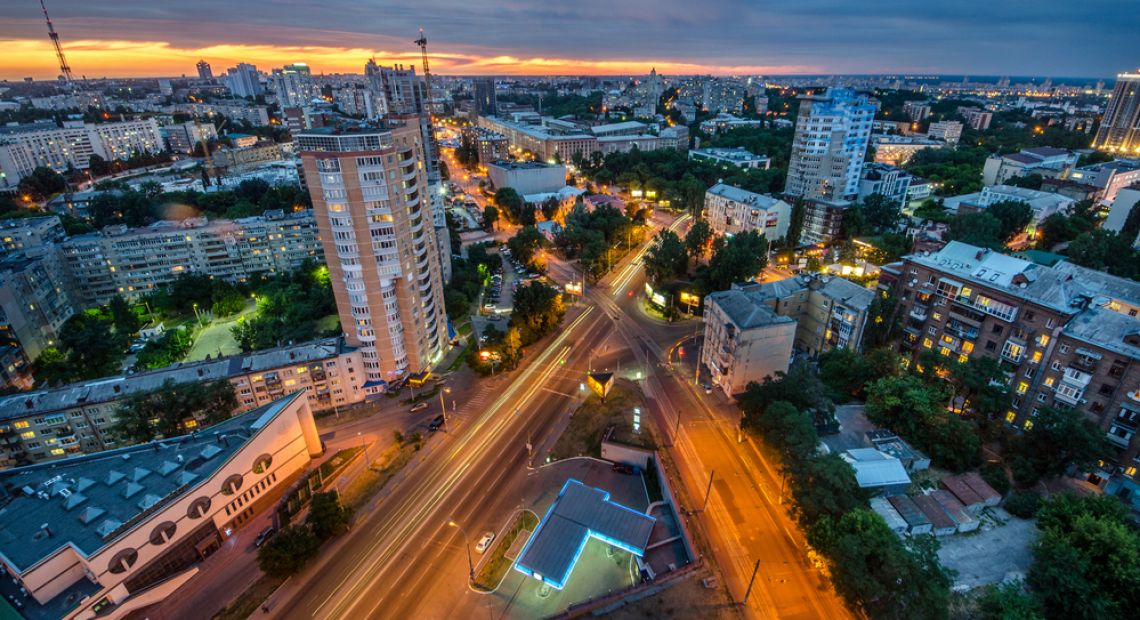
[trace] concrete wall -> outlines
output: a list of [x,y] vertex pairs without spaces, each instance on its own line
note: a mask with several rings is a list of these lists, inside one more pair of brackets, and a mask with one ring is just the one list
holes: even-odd
[[643,469],[647,469],[649,460],[653,458],[653,453],[650,451],[607,441],[603,441],[601,445],[601,458],[607,460],[617,463],[622,463],[639,467]]

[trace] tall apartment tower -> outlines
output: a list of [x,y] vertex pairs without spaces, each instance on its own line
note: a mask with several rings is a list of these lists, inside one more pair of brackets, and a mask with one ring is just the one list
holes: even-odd
[[304,131],[295,136],[306,182],[311,196],[342,326],[348,344],[361,349],[370,393],[379,393],[392,381],[428,369],[440,360],[448,340],[438,242],[432,222],[423,135],[417,115],[390,118],[387,122],[344,127],[327,127]]
[[272,71],[269,82],[272,89],[278,100],[278,104],[283,108],[290,107],[302,107],[310,103],[317,91],[314,85],[310,69],[306,63],[294,63]]
[[1096,149],[1124,154],[1140,155],[1140,68],[1136,72],[1117,74],[1115,86],[1104,116],[1092,145]]
[[861,170],[868,146],[877,104],[874,100],[844,88],[830,88],[824,95],[802,97],[795,129],[785,190],[788,195],[832,200],[854,198],[858,193]]
[[228,70],[226,83],[233,96],[240,97],[257,97],[265,92],[260,80],[256,65],[246,63],[239,63],[234,67]]
[[212,70],[210,64],[202,58],[196,65],[199,78],[203,80],[209,80],[213,78]]
[[495,87],[495,78],[475,78],[473,82],[474,96],[476,112],[479,116],[495,116],[497,108],[497,99]]

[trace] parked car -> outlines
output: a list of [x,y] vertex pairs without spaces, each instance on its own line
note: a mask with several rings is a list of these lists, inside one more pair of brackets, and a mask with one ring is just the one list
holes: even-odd
[[488,549],[495,538],[495,533],[487,530],[480,538],[475,547],[476,551],[479,553],[483,553]]
[[702,383],[701,386],[704,390],[706,394],[711,394],[712,392],[712,385],[706,382],[707,383]]
[[422,402],[416,404],[411,407],[410,412],[418,412],[424,410],[428,408],[428,402]]
[[262,530],[256,537],[254,542],[254,546],[258,548],[262,546],[275,532],[274,526],[269,526]]
[[444,424],[445,420],[443,415],[438,415],[429,423],[428,428],[429,432],[434,432],[440,429]]

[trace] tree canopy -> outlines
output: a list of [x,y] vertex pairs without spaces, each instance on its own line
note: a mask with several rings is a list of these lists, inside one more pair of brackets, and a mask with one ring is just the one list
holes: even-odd
[[152,391],[130,393],[116,407],[114,431],[116,435],[130,443],[149,441],[156,438],[178,436],[199,427],[212,425],[228,419],[239,404],[232,386],[225,378],[207,382],[176,383],[169,379],[159,388]]

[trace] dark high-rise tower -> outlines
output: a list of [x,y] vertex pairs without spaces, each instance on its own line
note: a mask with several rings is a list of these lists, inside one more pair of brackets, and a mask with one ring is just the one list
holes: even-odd
[[497,104],[495,78],[474,78],[473,85],[476,113],[481,116],[492,116],[496,114]]
[[1097,149],[1131,156],[1140,155],[1140,68],[1136,72],[1118,74],[1113,92],[1104,116],[1093,143],[1093,147]]

